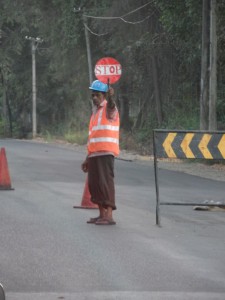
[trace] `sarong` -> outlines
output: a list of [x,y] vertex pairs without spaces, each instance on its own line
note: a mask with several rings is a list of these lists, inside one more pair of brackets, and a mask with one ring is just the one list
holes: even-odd
[[104,155],[102,156],[97,156],[88,158],[88,183],[89,189],[91,196],[91,201],[96,204],[98,204],[105,208],[110,207],[114,210],[116,209],[115,200],[115,196],[114,173],[114,155]]

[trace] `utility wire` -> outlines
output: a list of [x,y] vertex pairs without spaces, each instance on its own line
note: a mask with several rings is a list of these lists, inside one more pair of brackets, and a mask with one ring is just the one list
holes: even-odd
[[149,2],[142,6],[132,11],[127,13],[128,14],[126,14],[121,17],[124,17],[137,11],[143,8],[148,5],[153,3],[155,1],[150,1],[152,2]]
[[[152,2],[148,2],[148,3],[136,9],[125,14],[120,17],[99,17],[87,15],[84,14],[83,16],[87,18],[99,19],[104,20],[113,20],[117,19],[121,20],[126,23],[134,25],[137,24],[144,22],[145,20],[150,18],[154,13],[154,12],[150,15],[139,21],[133,22],[125,20],[124,17],[129,15],[145,7],[153,2],[152,0]],[[108,34],[108,32],[106,33],[99,34],[92,31],[87,25],[88,24],[84,24],[85,28],[92,34],[98,36],[103,36]]]
[[126,21],[124,18],[125,17],[143,8],[152,3],[154,2],[152,1],[144,5],[134,10],[129,12],[126,14],[119,17],[100,17],[88,15],[83,15],[87,18],[97,19],[106,20],[112,20],[119,19],[124,22],[127,23],[131,24],[135,24],[143,22],[148,18],[151,16],[148,16],[142,20],[135,22]]
[[[103,36],[109,34],[109,32],[100,34],[94,32],[86,25],[88,24],[84,24],[85,28],[92,34],[98,36]],[[129,23],[134,24],[135,24],[143,22],[148,18],[150,18],[154,13],[154,12],[149,16],[148,16],[144,19],[140,21],[133,23],[135,22],[130,22],[126,21],[126,23],[131,24]]]
[[95,33],[85,24],[84,23],[85,28],[92,34],[98,36],[103,36],[108,34],[108,31],[107,33],[99,34]]

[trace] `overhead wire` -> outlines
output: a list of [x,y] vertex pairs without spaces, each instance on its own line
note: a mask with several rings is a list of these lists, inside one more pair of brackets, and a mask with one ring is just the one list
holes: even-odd
[[[136,9],[129,12],[121,16],[117,17],[103,17],[88,15],[84,14],[85,17],[88,18],[98,19],[107,20],[112,20],[119,19],[123,21],[124,22],[129,22],[124,19],[124,17],[125,17],[145,7],[148,5],[153,3],[153,1],[149,2],[144,5],[137,8]],[[134,23],[134,24],[137,22],[131,22],[129,23]]]
[[[151,1],[123,15],[119,17],[101,17],[89,15],[84,14],[83,17],[94,19],[107,20],[120,20],[124,22],[125,23],[131,24],[133,25],[138,24],[143,22],[147,19],[149,19],[152,15],[152,14],[148,16],[141,20],[134,22],[128,21],[123,18],[147,6],[148,5],[153,3],[153,1]],[[94,32],[86,25],[88,24],[84,24],[85,28],[92,34],[98,36],[103,36],[108,34],[109,33],[105,33],[99,34]]]
[[98,36],[103,36],[108,34],[108,32],[106,33],[99,34],[92,31],[87,25],[87,24],[84,23],[85,28],[92,34]]

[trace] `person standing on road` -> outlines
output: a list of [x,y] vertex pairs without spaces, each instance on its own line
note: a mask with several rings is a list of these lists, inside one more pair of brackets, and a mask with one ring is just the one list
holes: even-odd
[[[86,160],[82,163],[81,167],[84,172],[88,172],[88,184],[92,202],[98,205],[99,211],[99,216],[95,218],[92,218],[86,222],[98,225],[112,225],[116,224],[113,218],[113,210],[116,210],[115,199],[114,170],[114,157],[119,155],[119,131],[120,121],[117,107],[113,98],[114,92],[113,87],[108,89],[108,85],[103,83],[95,79],[89,88],[92,92],[93,110],[89,125],[89,133],[87,146],[88,154]],[[108,99],[106,101],[106,95]]]

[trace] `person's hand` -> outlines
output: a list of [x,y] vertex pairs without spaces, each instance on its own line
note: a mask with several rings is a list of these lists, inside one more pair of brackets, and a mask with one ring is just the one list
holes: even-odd
[[87,173],[88,171],[88,160],[87,159],[81,164],[81,168],[84,173]]
[[108,108],[113,109],[115,106],[115,102],[113,98],[114,93],[114,89],[111,87],[109,87],[107,100],[108,102]]
[[112,97],[114,94],[114,89],[111,87],[110,86],[108,92],[110,97]]

